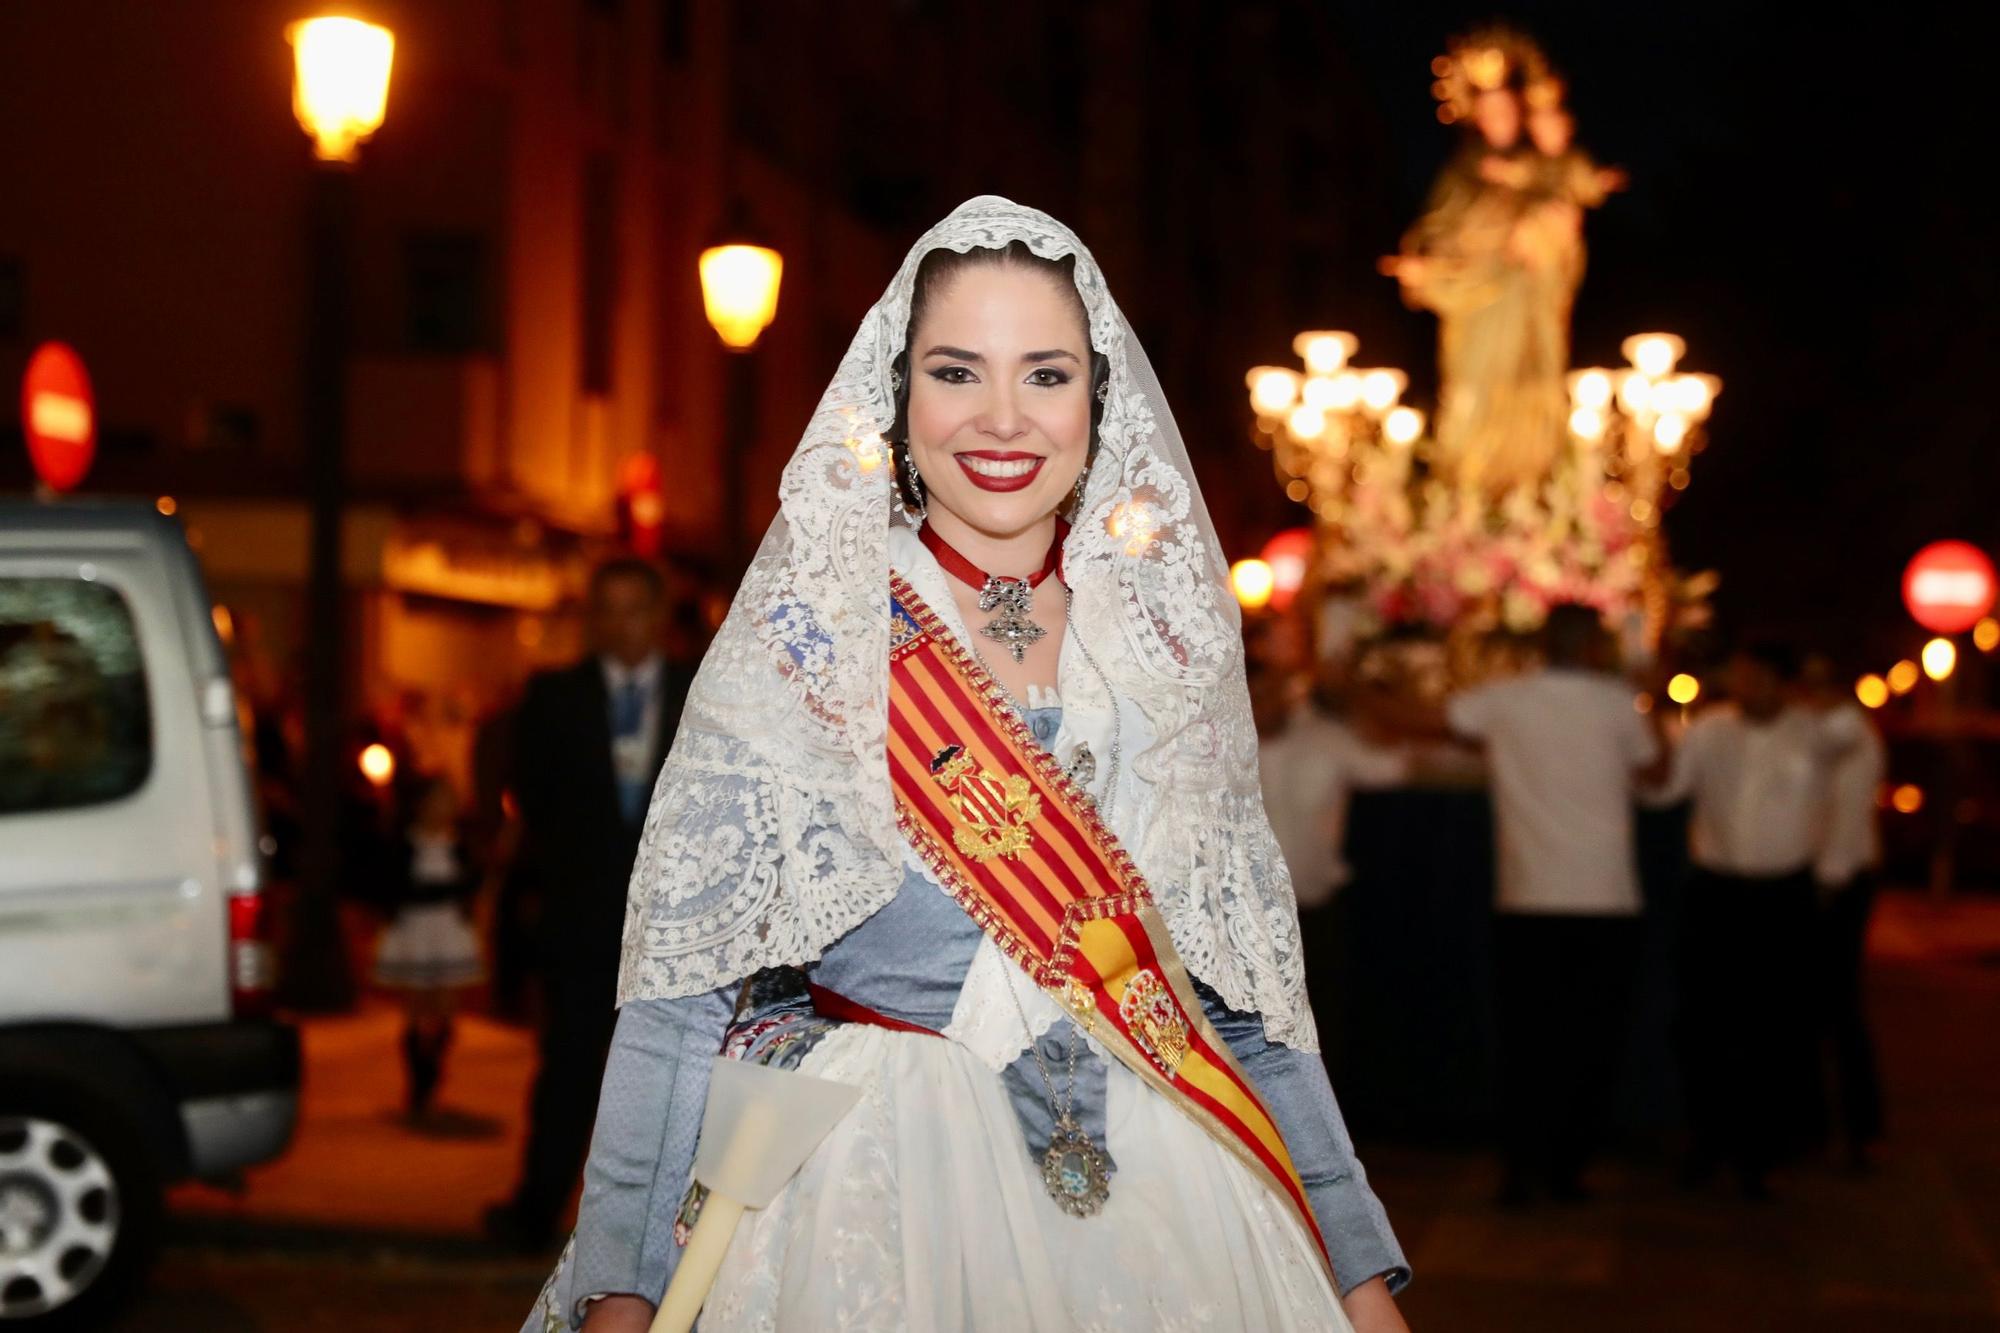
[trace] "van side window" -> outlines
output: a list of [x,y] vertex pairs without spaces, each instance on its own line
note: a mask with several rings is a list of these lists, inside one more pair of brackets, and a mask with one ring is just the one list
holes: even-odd
[[143,662],[130,609],[117,590],[83,579],[0,577],[0,816],[100,803],[125,796],[142,785],[152,765],[152,740]]

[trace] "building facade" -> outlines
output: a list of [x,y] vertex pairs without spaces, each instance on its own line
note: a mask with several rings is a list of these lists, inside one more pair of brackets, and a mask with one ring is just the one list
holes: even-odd
[[[356,707],[407,712],[413,700],[449,728],[500,703],[529,670],[577,650],[577,603],[590,562],[620,545],[620,480],[636,457],[654,461],[663,546],[732,572],[724,469],[747,468],[745,526],[756,532],[770,512],[784,452],[830,367],[821,330],[855,322],[874,293],[849,290],[849,274],[879,282],[890,247],[841,208],[742,147],[734,133],[732,8],[683,0],[387,0],[347,10],[391,27],[397,39],[387,118],[352,172],[345,400],[347,645]],[[173,5],[18,5],[0,11],[0,285],[0,378],[15,384],[33,346],[57,338],[79,349],[94,378],[100,450],[85,492],[153,497],[183,517],[217,595],[271,672],[284,676],[298,661],[308,533],[304,458],[311,148],[292,114],[288,22],[317,10],[290,0],[181,0]],[[788,258],[778,317],[753,356],[787,372],[763,375],[751,458],[724,457],[723,350],[703,317],[696,261],[736,197]],[[22,450],[6,447],[0,487],[31,485]]]

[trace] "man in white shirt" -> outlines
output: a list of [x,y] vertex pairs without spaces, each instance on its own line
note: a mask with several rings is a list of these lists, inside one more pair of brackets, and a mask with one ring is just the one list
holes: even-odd
[[1813,873],[1818,886],[1819,959],[1824,1030],[1832,1058],[1835,1118],[1843,1152],[1852,1167],[1865,1166],[1867,1147],[1882,1136],[1882,1111],[1874,1050],[1863,1004],[1863,958],[1881,856],[1877,801],[1888,768],[1883,740],[1839,683],[1830,661],[1817,656],[1807,662],[1808,706],[1823,714],[1841,710],[1850,714],[1860,739],[1837,759],[1829,775],[1824,829]]
[[1250,665],[1252,707],[1258,731],[1258,764],[1266,812],[1290,873],[1298,905],[1304,912],[1326,905],[1352,878],[1344,856],[1345,828],[1350,796],[1354,789],[1392,786],[1407,779],[1411,765],[1406,749],[1371,744],[1345,722],[1301,695],[1302,681],[1254,661]]
[[1796,660],[1779,645],[1752,645],[1739,650],[1728,665],[1730,705],[1709,711],[1690,727],[1673,755],[1670,778],[1657,797],[1663,803],[1691,799],[1690,852],[1694,868],[1682,905],[1679,1039],[1694,1151],[1690,1174],[1698,1177],[1720,1161],[1732,1164],[1747,1195],[1763,1196],[1768,1169],[1808,1125],[1818,1085],[1812,1019],[1815,862],[1820,852],[1830,770],[1867,728],[1850,710],[1816,713],[1788,701]]
[[1635,786],[1660,760],[1657,740],[1637,708],[1633,691],[1604,668],[1610,649],[1597,611],[1569,604],[1552,610],[1544,634],[1546,668],[1457,695],[1446,707],[1451,732],[1484,745],[1488,757],[1497,836],[1494,954],[1499,1045],[1505,1206],[1525,1204],[1539,1179],[1558,1200],[1582,1197],[1582,1172],[1600,1129],[1626,1046],[1640,940],[1641,899],[1636,866],[1633,805]]

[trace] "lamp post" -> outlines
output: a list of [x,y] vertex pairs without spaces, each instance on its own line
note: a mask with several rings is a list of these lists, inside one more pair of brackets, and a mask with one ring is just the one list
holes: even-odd
[[700,256],[699,269],[706,315],[726,351],[724,495],[725,535],[731,555],[740,564],[747,563],[746,466],[753,449],[757,386],[754,346],[775,315],[782,273],[782,257],[775,249],[747,238],[747,229],[737,223]]
[[301,1008],[340,1009],[351,1001],[352,986],[339,940],[337,890],[341,868],[340,821],[346,648],[341,609],[341,525],[345,499],[344,386],[349,314],[349,258],[353,209],[352,170],[360,146],[383,122],[395,39],[387,29],[345,17],[317,17],[294,23],[285,30],[295,56],[294,113],[315,146],[308,204],[308,301],[303,373],[303,434],[310,519],[306,630],[305,737],[301,879],[285,975],[290,999]]

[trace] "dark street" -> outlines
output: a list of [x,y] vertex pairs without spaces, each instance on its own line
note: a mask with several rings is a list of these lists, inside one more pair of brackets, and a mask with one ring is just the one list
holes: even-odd
[[[2000,1329],[2000,1147],[1991,1130],[1991,1108],[2000,1102],[2000,906],[1974,899],[1938,908],[1908,893],[1889,899],[1876,924],[1870,978],[1891,1106],[1891,1137],[1871,1175],[1851,1176],[1815,1166],[1788,1171],[1768,1205],[1679,1190],[1663,1166],[1619,1161],[1599,1169],[1592,1203],[1515,1215],[1491,1206],[1496,1169],[1484,1155],[1364,1143],[1364,1161],[1406,1241],[1418,1277],[1403,1299],[1413,1327],[1508,1332],[1558,1328],[1638,1333],[1718,1326],[1761,1333],[1940,1332]],[[175,1194],[173,1239],[147,1300],[118,1326],[121,1333],[496,1330],[514,1329],[546,1275],[542,1262],[495,1257],[474,1239],[479,1206],[502,1191],[513,1164],[530,1047],[515,1030],[471,1021],[442,1098],[451,1111],[494,1118],[507,1128],[493,1138],[418,1140],[390,1118],[397,1096],[391,1011],[372,1007],[351,1018],[316,1020],[307,1027],[309,1097],[293,1153],[252,1174],[242,1199],[197,1186]]]

